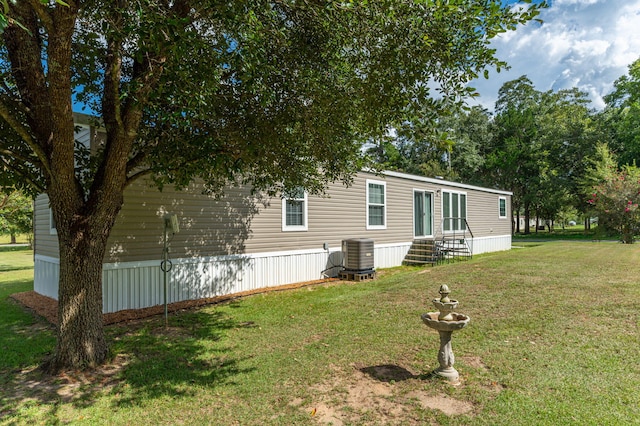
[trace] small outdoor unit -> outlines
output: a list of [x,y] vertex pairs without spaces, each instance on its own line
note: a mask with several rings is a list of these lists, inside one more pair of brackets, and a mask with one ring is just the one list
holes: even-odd
[[373,270],[374,266],[374,243],[373,239],[368,239],[361,238],[357,239],[348,239],[342,241],[342,249],[344,257],[344,266],[346,270],[357,271],[362,271]]

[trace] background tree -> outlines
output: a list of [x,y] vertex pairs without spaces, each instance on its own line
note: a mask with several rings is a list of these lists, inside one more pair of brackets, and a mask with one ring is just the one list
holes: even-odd
[[[517,79],[504,84],[499,91],[495,111],[495,118],[496,134],[492,140],[492,144],[484,146],[483,155],[485,162],[482,171],[486,183],[503,188],[508,188],[513,192],[512,203],[513,210],[519,218],[520,212],[524,212],[525,220],[525,233],[530,233],[529,224],[532,212],[532,206],[536,199],[536,191],[538,187],[541,167],[540,156],[542,152],[539,147],[538,128],[536,120],[542,94],[535,89],[531,81],[525,75]],[[520,225],[518,219],[516,227]]]
[[10,234],[10,243],[15,244],[16,240],[18,234],[31,234],[33,223],[33,203],[32,198],[25,195],[19,191],[4,187],[4,191],[0,191],[0,234]]
[[571,207],[584,212],[586,207],[580,185],[588,157],[594,154],[595,142],[604,136],[598,125],[596,116],[588,107],[587,94],[576,89],[542,92],[538,91],[526,76],[506,83],[500,88],[493,125],[475,130],[485,137],[479,151],[482,166],[477,173],[476,181],[481,184],[512,190],[514,194],[512,199],[513,210],[519,220],[520,213],[525,215],[525,233],[530,232],[529,225],[532,218],[545,219],[551,225],[560,213]]
[[[8,136],[0,141],[1,179],[47,194],[57,227],[60,253],[59,307],[56,350],[48,366],[53,372],[59,368],[92,366],[103,362],[108,352],[102,325],[101,266],[110,232],[122,205],[124,189],[139,177],[148,176],[159,185],[172,184],[182,188],[198,175],[213,190],[237,180],[274,193],[288,186],[302,185],[311,192],[321,192],[328,181],[349,181],[362,164],[360,154],[361,142],[385,135],[392,124],[408,121],[419,115],[434,117],[472,91],[465,84],[490,67],[504,67],[488,44],[494,36],[532,19],[544,4],[512,9],[498,0],[481,2],[327,1],[308,2],[284,1],[225,2],[180,0],[151,2],[84,0],[68,0],[65,4],[31,1],[8,2],[4,16],[7,20],[1,44],[0,131]],[[104,143],[97,150],[82,150],[74,144],[73,98],[95,111],[106,135]]]
[[629,164],[630,165],[640,163],[640,120],[640,59],[630,64],[628,75],[622,76],[615,81],[613,91],[605,97],[606,107],[603,116],[606,120],[606,124],[611,135],[610,141],[610,148],[615,152],[621,165]]
[[640,169],[634,166],[624,165],[620,171],[613,168],[609,169],[606,177],[598,184],[592,187],[593,192],[588,202],[594,207],[599,219],[599,226],[615,230],[622,242],[630,244],[634,242],[634,236],[640,232]]
[[448,160],[452,170],[461,181],[473,184],[484,185],[488,184],[481,173],[486,160],[482,154],[485,147],[490,146],[494,138],[495,130],[490,113],[486,109],[476,106],[467,111],[460,111],[450,116],[444,118],[443,122],[450,132],[450,137],[453,141],[449,154]]
[[[615,223],[609,220],[608,208],[596,208],[596,203],[598,196],[598,187],[606,182],[614,182],[619,173],[618,170],[618,160],[615,155],[611,151],[606,143],[597,143],[594,155],[588,158],[585,172],[580,181],[580,188],[582,192],[582,197],[585,201],[588,207],[587,212],[589,216],[598,217],[598,233],[605,235],[611,235],[618,232]],[[606,191],[608,197],[612,197],[611,189]],[[599,207],[604,206],[600,202]]]
[[542,152],[541,159],[544,163],[541,168],[541,179],[539,183],[537,202],[540,217],[553,221],[563,211],[571,207],[584,214],[586,206],[580,184],[587,168],[589,158],[594,155],[597,143],[603,136],[598,129],[596,113],[588,108],[589,102],[587,93],[574,89],[543,92],[537,119],[539,144]]
[[443,111],[437,119],[430,120],[416,119],[402,123],[395,128],[392,136],[388,136],[372,147],[368,151],[379,164],[386,169],[426,176],[440,176],[452,181],[461,180],[470,183],[485,183],[479,171],[485,160],[480,153],[481,147],[491,142],[493,128],[488,111],[480,107],[467,108],[453,105],[449,110]]

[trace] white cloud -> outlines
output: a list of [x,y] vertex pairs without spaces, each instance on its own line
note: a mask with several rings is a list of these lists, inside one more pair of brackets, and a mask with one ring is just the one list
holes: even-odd
[[611,91],[615,80],[626,73],[630,64],[640,57],[640,0],[554,0],[551,6],[540,14],[540,18],[544,21],[541,25],[534,22],[502,35],[493,41],[492,47],[496,48],[498,57],[508,62],[512,69],[498,74],[491,72],[489,80],[479,79],[472,84],[481,95],[476,102],[492,110],[496,101],[498,90],[506,82],[526,74],[538,91],[543,91],[577,87],[589,94],[594,108],[601,109],[604,105],[602,97]]

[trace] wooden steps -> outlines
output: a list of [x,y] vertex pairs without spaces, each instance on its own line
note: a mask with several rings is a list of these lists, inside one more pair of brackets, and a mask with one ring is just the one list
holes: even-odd
[[408,252],[403,261],[403,264],[410,265],[435,265],[442,261],[465,260],[472,258],[472,252],[466,240],[458,237],[448,237],[446,236],[439,239],[420,239],[414,240]]
[[432,265],[437,264],[440,259],[440,254],[434,239],[421,239],[419,240],[414,240],[410,249],[403,261],[404,264],[423,265],[429,264]]

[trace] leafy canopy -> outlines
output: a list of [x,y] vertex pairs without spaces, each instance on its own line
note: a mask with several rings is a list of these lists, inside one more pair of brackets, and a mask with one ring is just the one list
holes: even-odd
[[[383,135],[391,125],[421,117],[430,121],[474,91],[465,84],[492,67],[499,69],[506,66],[489,46],[491,38],[535,17],[544,3],[522,8],[503,7],[500,1],[342,1],[271,1],[195,2],[99,1],[6,3],[4,16],[8,23],[20,22],[34,41],[29,43],[12,28],[7,28],[0,72],[6,84],[0,87],[2,132],[9,136],[0,142],[4,179],[46,192],[57,160],[69,165],[69,151],[74,156],[76,186],[84,200],[102,184],[118,132],[133,137],[126,148],[126,182],[148,174],[159,184],[187,185],[194,176],[200,176],[215,189],[229,180],[244,179],[262,188],[303,185],[313,192],[321,191],[326,180],[349,180],[352,172],[363,166],[359,148],[364,141]],[[106,138],[100,149],[64,148],[53,154],[64,142],[49,140],[52,103],[71,95],[98,115],[96,124],[105,129]],[[58,22],[75,19],[71,35],[70,92],[65,94],[64,69],[58,69],[59,41]],[[15,39],[30,47],[18,56],[30,64],[29,69],[16,70],[17,53],[12,53]]]

